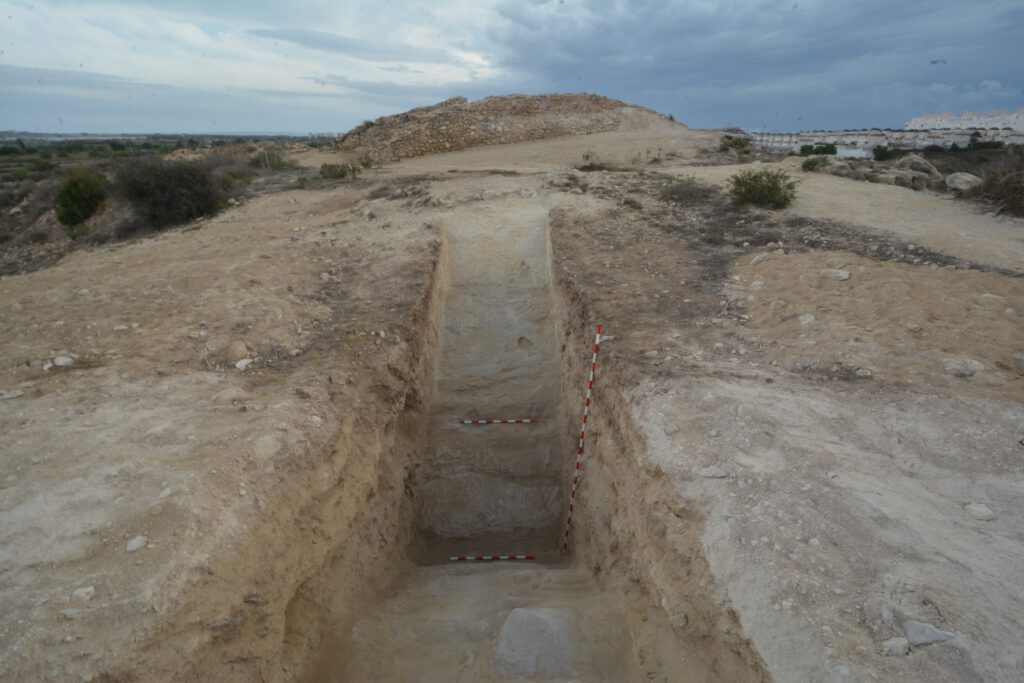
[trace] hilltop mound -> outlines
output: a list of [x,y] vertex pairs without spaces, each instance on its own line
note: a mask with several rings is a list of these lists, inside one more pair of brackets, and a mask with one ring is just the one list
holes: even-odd
[[434,105],[366,122],[348,133],[338,142],[341,150],[357,152],[363,157],[375,160],[388,161],[484,145],[526,142],[557,137],[605,132],[618,129],[624,121],[638,114],[665,119],[661,114],[620,101],[592,94],[577,94],[525,95],[493,96],[472,103],[463,97],[455,97]]

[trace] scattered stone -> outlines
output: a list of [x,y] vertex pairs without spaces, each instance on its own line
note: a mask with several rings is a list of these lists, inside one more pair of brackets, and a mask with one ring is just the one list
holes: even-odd
[[765,252],[755,255],[751,260],[750,265],[755,266],[769,259],[771,254]]
[[158,497],[161,499],[164,499],[168,497],[172,494],[172,490],[170,487],[166,487],[160,492]]
[[873,375],[873,371],[867,368],[859,368],[855,371],[855,375],[860,378],[871,378]]
[[986,505],[972,502],[964,507],[968,515],[979,521],[992,521],[996,517],[993,511]]
[[8,213],[9,216],[15,216],[20,215],[23,211],[21,207],[16,206],[16,207],[11,208]]
[[0,400],[6,400],[16,398],[24,395],[24,391],[15,389],[17,390],[5,391],[0,391]]
[[126,325],[121,324],[113,326],[113,330],[118,332],[122,331],[126,331],[130,328]]
[[72,593],[73,597],[83,601],[88,601],[92,598],[95,593],[95,589],[93,585],[77,589]]
[[800,315],[798,319],[802,327],[805,327],[815,322],[816,318],[813,314],[804,314]]
[[724,478],[728,476],[726,472],[717,466],[709,466],[699,470],[699,475],[704,478]]
[[61,355],[53,358],[53,364],[58,367],[66,367],[71,365],[74,363],[74,359],[68,356]]
[[921,622],[914,620],[907,620],[903,622],[902,627],[907,640],[913,646],[922,646],[944,641],[954,637],[954,633],[941,630],[930,624]]
[[571,610],[551,608],[516,608],[509,614],[500,630],[494,652],[494,657],[499,673],[507,677],[556,677],[572,674],[575,657],[575,616]]
[[899,637],[895,637],[887,640],[881,643],[881,649],[883,654],[887,656],[906,656],[910,650],[910,645],[907,639]]
[[985,369],[983,364],[975,360],[967,358],[952,359],[948,361],[945,367],[945,372],[956,377],[967,378],[971,377]]
[[842,269],[829,268],[820,270],[820,274],[823,279],[838,281],[845,281],[850,279],[850,272]]
[[236,199],[232,197],[227,200],[228,204],[232,206],[236,206],[238,203]]
[[250,358],[243,358],[245,359],[238,360],[235,364],[236,369],[240,371],[244,371],[255,361]]
[[81,618],[83,615],[83,611],[80,609],[73,608],[69,608],[61,611],[61,615],[66,619],[71,620],[75,620]]
[[126,548],[127,552],[131,553],[143,548],[146,544],[147,540],[146,536],[140,534],[128,541]]
[[967,191],[975,188],[981,185],[983,181],[980,177],[969,173],[961,172],[949,174],[945,179],[945,184],[950,189],[960,191]]
[[229,359],[233,361],[238,361],[247,358],[249,355],[249,350],[245,343],[239,340],[236,340],[230,344],[227,351]]

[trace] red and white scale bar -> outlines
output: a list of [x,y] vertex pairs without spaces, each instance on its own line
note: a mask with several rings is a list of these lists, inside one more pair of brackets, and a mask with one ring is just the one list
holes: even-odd
[[474,419],[460,420],[461,424],[472,425],[503,424],[530,424],[539,422],[539,418],[528,418],[526,419]]
[[483,561],[487,562],[494,561],[527,561],[536,559],[534,555],[471,555],[467,556],[453,556],[449,557],[449,561]]
[[592,360],[587,384],[581,429],[579,435],[578,449],[572,478],[565,532],[561,551],[565,553],[568,549],[572,520],[581,470],[581,464],[584,452],[585,435],[589,417],[593,386],[595,378],[597,360],[601,338],[602,325],[598,324],[593,350]]

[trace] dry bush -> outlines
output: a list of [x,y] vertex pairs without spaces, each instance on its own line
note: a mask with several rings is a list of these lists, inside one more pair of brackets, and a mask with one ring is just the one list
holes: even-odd
[[701,182],[691,175],[672,179],[663,185],[660,192],[660,198],[664,201],[680,204],[690,204],[710,198],[716,193],[717,189]]
[[764,170],[758,171],[749,170],[739,172],[728,179],[731,197],[739,204],[748,204],[764,208],[779,209],[784,208],[790,204],[795,197],[797,182],[793,180],[783,171],[776,171]]
[[750,137],[737,136],[726,134],[720,139],[719,146],[719,152],[735,152],[742,155],[747,155],[753,153],[752,141]]
[[814,157],[809,157],[804,160],[801,165],[802,170],[809,172],[815,172],[827,165],[828,161],[827,156],[812,156]]
[[362,171],[362,167],[354,164],[343,164],[323,163],[320,168],[320,173],[321,177],[332,179],[355,179]]
[[126,162],[117,172],[114,183],[115,191],[131,204],[136,213],[154,227],[159,228],[181,223],[214,213],[224,201],[225,193],[208,164],[196,161],[165,161],[158,158]]
[[1013,215],[1024,216],[1024,150],[1019,147],[1014,147],[1006,155],[1003,161],[996,167],[986,172],[983,177],[983,183],[973,191],[974,196],[998,203],[1001,209]]

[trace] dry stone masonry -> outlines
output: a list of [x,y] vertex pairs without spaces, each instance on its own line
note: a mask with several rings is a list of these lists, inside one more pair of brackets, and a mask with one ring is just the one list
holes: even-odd
[[520,95],[489,97],[473,103],[462,97],[451,98],[438,104],[367,122],[351,131],[338,141],[341,150],[354,151],[371,160],[388,161],[484,145],[518,143],[571,135],[578,135],[610,131],[619,126],[623,109],[638,109],[621,101],[584,93],[580,94]]

